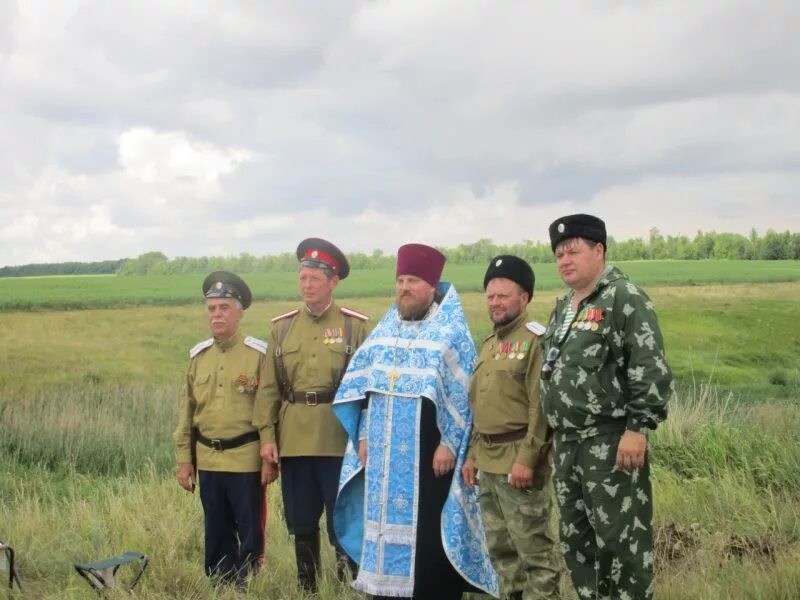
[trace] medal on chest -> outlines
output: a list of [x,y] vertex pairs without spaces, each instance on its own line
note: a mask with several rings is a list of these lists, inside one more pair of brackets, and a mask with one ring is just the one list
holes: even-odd
[[343,328],[326,328],[323,332],[323,344],[333,344],[342,343],[344,334]]
[[604,316],[604,312],[602,309],[587,306],[583,308],[576,318],[571,327],[574,329],[585,331],[597,331]]
[[497,350],[493,356],[494,360],[516,359],[520,360],[524,359],[530,347],[531,341],[508,341],[506,342],[500,342],[497,346]]
[[247,393],[251,394],[255,392],[257,388],[259,383],[258,378],[254,376],[248,378],[246,375],[242,374],[235,379],[234,384],[238,392],[241,393]]

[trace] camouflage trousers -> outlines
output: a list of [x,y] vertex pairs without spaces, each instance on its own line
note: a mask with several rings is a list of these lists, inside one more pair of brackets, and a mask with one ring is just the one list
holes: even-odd
[[616,454],[621,432],[600,435],[576,442],[557,441],[554,452],[555,466],[554,479],[560,514],[560,532],[561,548],[578,597],[589,599],[640,600],[651,598],[653,591],[652,493],[648,460],[644,467],[627,472],[616,467]]
[[479,500],[490,559],[499,576],[501,595],[505,597],[511,594],[521,592],[523,599],[551,599],[557,597],[559,575],[555,552],[555,538],[550,526],[551,498],[548,484],[541,491],[533,488],[520,489],[512,488],[508,482],[508,476],[481,472],[479,480],[480,493]]

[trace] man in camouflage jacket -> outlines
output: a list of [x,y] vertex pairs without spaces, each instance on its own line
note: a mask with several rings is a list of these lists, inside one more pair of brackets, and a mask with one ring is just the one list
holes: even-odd
[[561,548],[579,598],[643,599],[653,597],[652,493],[647,452],[647,432],[666,418],[668,398],[672,390],[672,375],[666,363],[662,337],[651,300],[617,268],[605,265],[606,233],[604,221],[589,215],[572,215],[556,220],[550,227],[550,237],[560,275],[571,291],[558,300],[543,338],[545,357],[542,373],[543,407],[550,427],[554,428],[554,479],[560,514]]

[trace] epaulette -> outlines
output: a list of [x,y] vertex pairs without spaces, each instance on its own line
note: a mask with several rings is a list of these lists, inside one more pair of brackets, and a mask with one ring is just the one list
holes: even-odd
[[192,348],[191,348],[189,352],[190,358],[193,358],[206,349],[212,346],[214,342],[214,338],[212,337],[197,344]]
[[285,318],[292,317],[298,313],[300,309],[295,309],[288,312],[275,317],[271,319],[271,322],[276,322]]
[[531,321],[526,324],[526,328],[533,333],[538,336],[542,336],[546,331],[546,327],[538,322],[536,321]]
[[369,316],[359,312],[353,310],[346,307],[340,307],[340,311],[344,314],[356,318],[360,320],[365,321],[369,320]]
[[245,345],[262,353],[262,354],[266,355],[267,351],[267,342],[250,336],[246,336],[244,340],[244,345]]

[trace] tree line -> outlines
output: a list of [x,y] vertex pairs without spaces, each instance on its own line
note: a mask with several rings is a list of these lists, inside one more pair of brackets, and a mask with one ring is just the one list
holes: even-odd
[[94,262],[71,262],[30,264],[18,266],[7,266],[0,268],[0,277],[48,276],[57,275],[67,275],[116,274],[128,259],[119,259]]
[[[637,238],[617,242],[612,236],[608,240],[608,257],[610,261],[667,259],[688,260],[715,259],[746,260],[765,260],[800,259],[800,233],[767,231],[762,237],[754,230],[747,236],[732,233],[700,232],[693,238],[686,236],[664,236],[654,227],[647,239]],[[162,252],[150,252],[125,262],[118,273],[123,275],[202,273],[222,269],[241,273],[297,270],[297,260],[294,251],[258,257],[246,252],[236,257],[177,257],[169,260]],[[528,240],[512,245],[495,244],[491,239],[483,239],[451,248],[439,247],[451,264],[481,264],[500,254],[512,254],[520,256],[534,264],[554,262],[554,256],[549,243]],[[353,269],[393,268],[396,256],[384,254],[380,249],[370,253],[348,253],[348,260]]]
[[[636,238],[620,241],[608,237],[608,261],[643,260],[693,260],[716,259],[739,260],[800,260],[800,233],[778,232],[770,229],[760,237],[754,228],[749,235],[698,231],[694,237],[662,235],[657,228],[652,228],[647,239]],[[201,273],[222,269],[240,273],[290,271],[297,269],[297,261],[294,251],[260,257],[245,252],[238,256],[182,257],[169,258],[160,251],[146,252],[136,258],[86,263],[76,262],[26,265],[0,268],[0,277],[84,274],[157,275]],[[516,254],[534,264],[554,262],[554,258],[549,243],[526,240],[516,244],[506,245],[496,244],[490,239],[481,239],[474,243],[439,248],[452,264],[470,264],[485,263],[498,254]],[[396,258],[375,249],[372,253],[348,253],[348,259],[352,269],[392,268]]]

